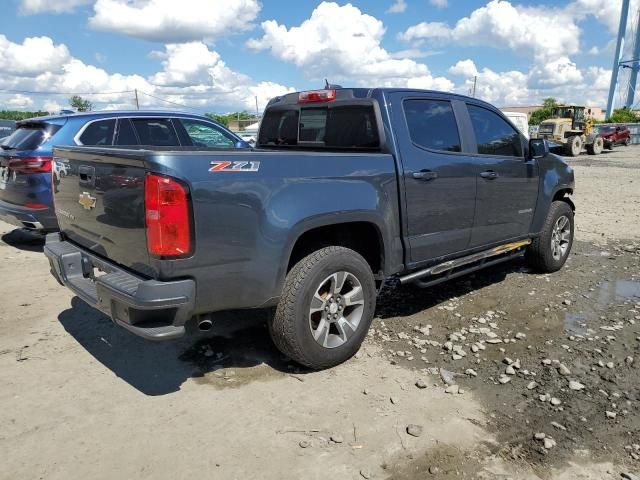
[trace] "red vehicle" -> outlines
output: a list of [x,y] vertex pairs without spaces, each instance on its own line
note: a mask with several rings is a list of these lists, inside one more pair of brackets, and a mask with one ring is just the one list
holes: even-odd
[[628,146],[631,142],[631,134],[629,129],[625,126],[613,125],[600,125],[598,129],[598,134],[603,138],[605,147],[609,149],[613,149],[615,145],[621,145]]

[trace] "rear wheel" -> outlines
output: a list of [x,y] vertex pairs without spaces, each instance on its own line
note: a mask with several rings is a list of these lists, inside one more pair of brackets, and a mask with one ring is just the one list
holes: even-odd
[[357,352],[368,331],[375,311],[376,291],[373,274],[367,262],[357,252],[343,247],[332,246],[318,250],[299,261],[287,275],[281,298],[274,317],[269,326],[272,339],[280,351],[302,365],[315,369],[328,368],[344,362]]
[[604,142],[601,136],[596,136],[594,139],[592,144],[587,145],[587,152],[591,155],[598,155],[603,151],[604,147]]
[[581,152],[583,147],[581,137],[576,135],[568,139],[568,140],[565,146],[565,152],[567,156],[577,157]]
[[542,231],[539,237],[533,240],[526,253],[526,259],[528,264],[537,271],[548,273],[554,272],[560,270],[568,258],[572,245],[574,237],[574,216],[573,211],[569,204],[563,201],[554,201],[551,205]]

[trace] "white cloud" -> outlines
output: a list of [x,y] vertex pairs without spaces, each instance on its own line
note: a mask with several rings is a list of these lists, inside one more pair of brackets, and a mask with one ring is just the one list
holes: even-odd
[[31,97],[21,94],[17,94],[12,97],[6,102],[9,108],[24,109],[33,105],[35,103]]
[[448,7],[448,0],[430,0],[431,5],[432,5],[438,8],[444,8]]
[[[157,99],[163,99],[203,111],[221,112],[242,109],[254,111],[257,96],[259,108],[263,108],[270,98],[289,92],[292,88],[268,81],[256,81],[242,73],[231,70],[215,51],[211,50],[202,42],[166,45],[163,51],[153,53],[153,57],[161,60],[162,69],[146,78],[139,75],[126,75],[111,72],[73,57],[63,45],[55,45],[49,37],[36,38],[38,46],[44,47],[40,53],[50,57],[45,59],[35,55],[30,59],[25,56],[24,45],[31,46],[33,39],[25,39],[22,44],[15,44],[0,35],[0,90],[18,90],[40,92],[27,96],[20,94],[11,97],[0,93],[1,104],[14,108],[35,107],[57,112],[67,101],[70,94],[76,93],[86,97],[99,109],[110,108],[132,108],[134,98],[133,90],[137,88],[142,108],[176,109],[180,107]],[[19,61],[32,60],[27,69]]]
[[544,8],[532,8],[512,5],[509,1],[499,0],[492,0],[485,6],[473,11],[469,17],[462,18],[452,27],[442,23],[423,22],[408,28],[405,32],[400,34],[400,38],[406,41],[412,41],[424,39],[441,39],[474,46],[488,46],[496,48],[507,48],[519,53],[527,53],[539,58],[551,58],[569,55],[579,51],[580,28],[564,10],[550,7]]
[[542,64],[535,65],[531,70],[529,76],[529,82],[534,88],[538,88],[548,86],[575,85],[583,81],[583,76],[576,64],[566,57],[561,57],[555,60],[549,61]]
[[78,7],[91,4],[95,0],[20,0],[20,4],[19,9],[20,13],[27,15],[29,14],[52,13],[69,13],[73,11]]
[[[553,63],[543,82],[539,77],[545,73],[533,69],[528,73],[517,71],[496,72],[488,68],[478,68],[473,60],[467,59],[458,62],[449,69],[449,73],[464,79],[456,88],[459,93],[469,94],[473,88],[474,76],[477,76],[476,97],[500,106],[539,105],[544,97],[553,97],[560,101],[593,106],[605,106],[611,71],[600,67],[590,67],[581,71],[570,63]],[[568,76],[573,77],[572,83],[567,83],[561,80]]]
[[247,46],[255,50],[269,50],[273,56],[283,61],[295,64],[309,79],[318,80],[326,78],[332,81],[346,81],[360,85],[407,86],[410,79],[419,78],[426,79],[431,75],[426,65],[417,62],[408,57],[400,58],[391,54],[380,45],[386,29],[382,22],[374,17],[363,13],[357,8],[349,4],[341,6],[332,2],[323,2],[315,8],[310,17],[297,26],[288,27],[273,20],[262,22],[263,37],[249,40]]
[[124,0],[97,0],[94,6],[95,14],[89,20],[90,26],[96,29],[118,33],[157,42],[172,43],[202,40],[210,41],[233,32],[244,31],[252,27],[252,23],[260,11],[260,3],[256,0],[138,0],[134,1]]
[[387,13],[401,13],[407,10],[407,5],[406,0],[395,0],[394,2],[389,8],[386,12]]
[[55,45],[49,37],[28,37],[20,44],[9,41],[4,35],[0,34],[0,64],[6,68],[10,67],[11,74],[29,76],[45,70],[54,70],[58,69],[71,58],[67,47],[63,44]]

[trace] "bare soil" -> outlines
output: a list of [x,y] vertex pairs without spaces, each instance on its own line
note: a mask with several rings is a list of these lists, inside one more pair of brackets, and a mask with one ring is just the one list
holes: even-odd
[[[0,223],[0,383],[0,478],[221,478],[564,479],[619,479],[623,473],[640,471],[639,373],[640,369],[640,149],[630,146],[594,158],[584,155],[570,161],[576,170],[577,240],[565,269],[553,275],[537,275],[519,260],[426,290],[404,287],[383,292],[371,332],[361,352],[345,365],[323,372],[306,372],[282,357],[271,344],[264,324],[271,311],[219,314],[212,333],[167,343],[150,343],[134,337],[58,285],[49,273],[40,238]],[[442,375],[465,393],[448,394]],[[422,426],[421,436],[407,434],[408,425]],[[548,448],[533,435],[545,433]],[[570,390],[570,382],[580,382],[582,390]]]

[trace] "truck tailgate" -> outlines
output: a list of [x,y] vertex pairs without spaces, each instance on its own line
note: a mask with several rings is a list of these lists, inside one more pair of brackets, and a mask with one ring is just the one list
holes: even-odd
[[56,148],[54,152],[56,162],[68,163],[69,167],[64,175],[54,179],[53,186],[54,202],[60,229],[64,236],[75,243],[97,254],[143,274],[152,275],[148,265],[150,260],[147,247],[144,212],[144,183],[146,171],[143,151],[121,150],[117,149],[107,152],[103,149],[93,149],[86,147],[80,149]]

